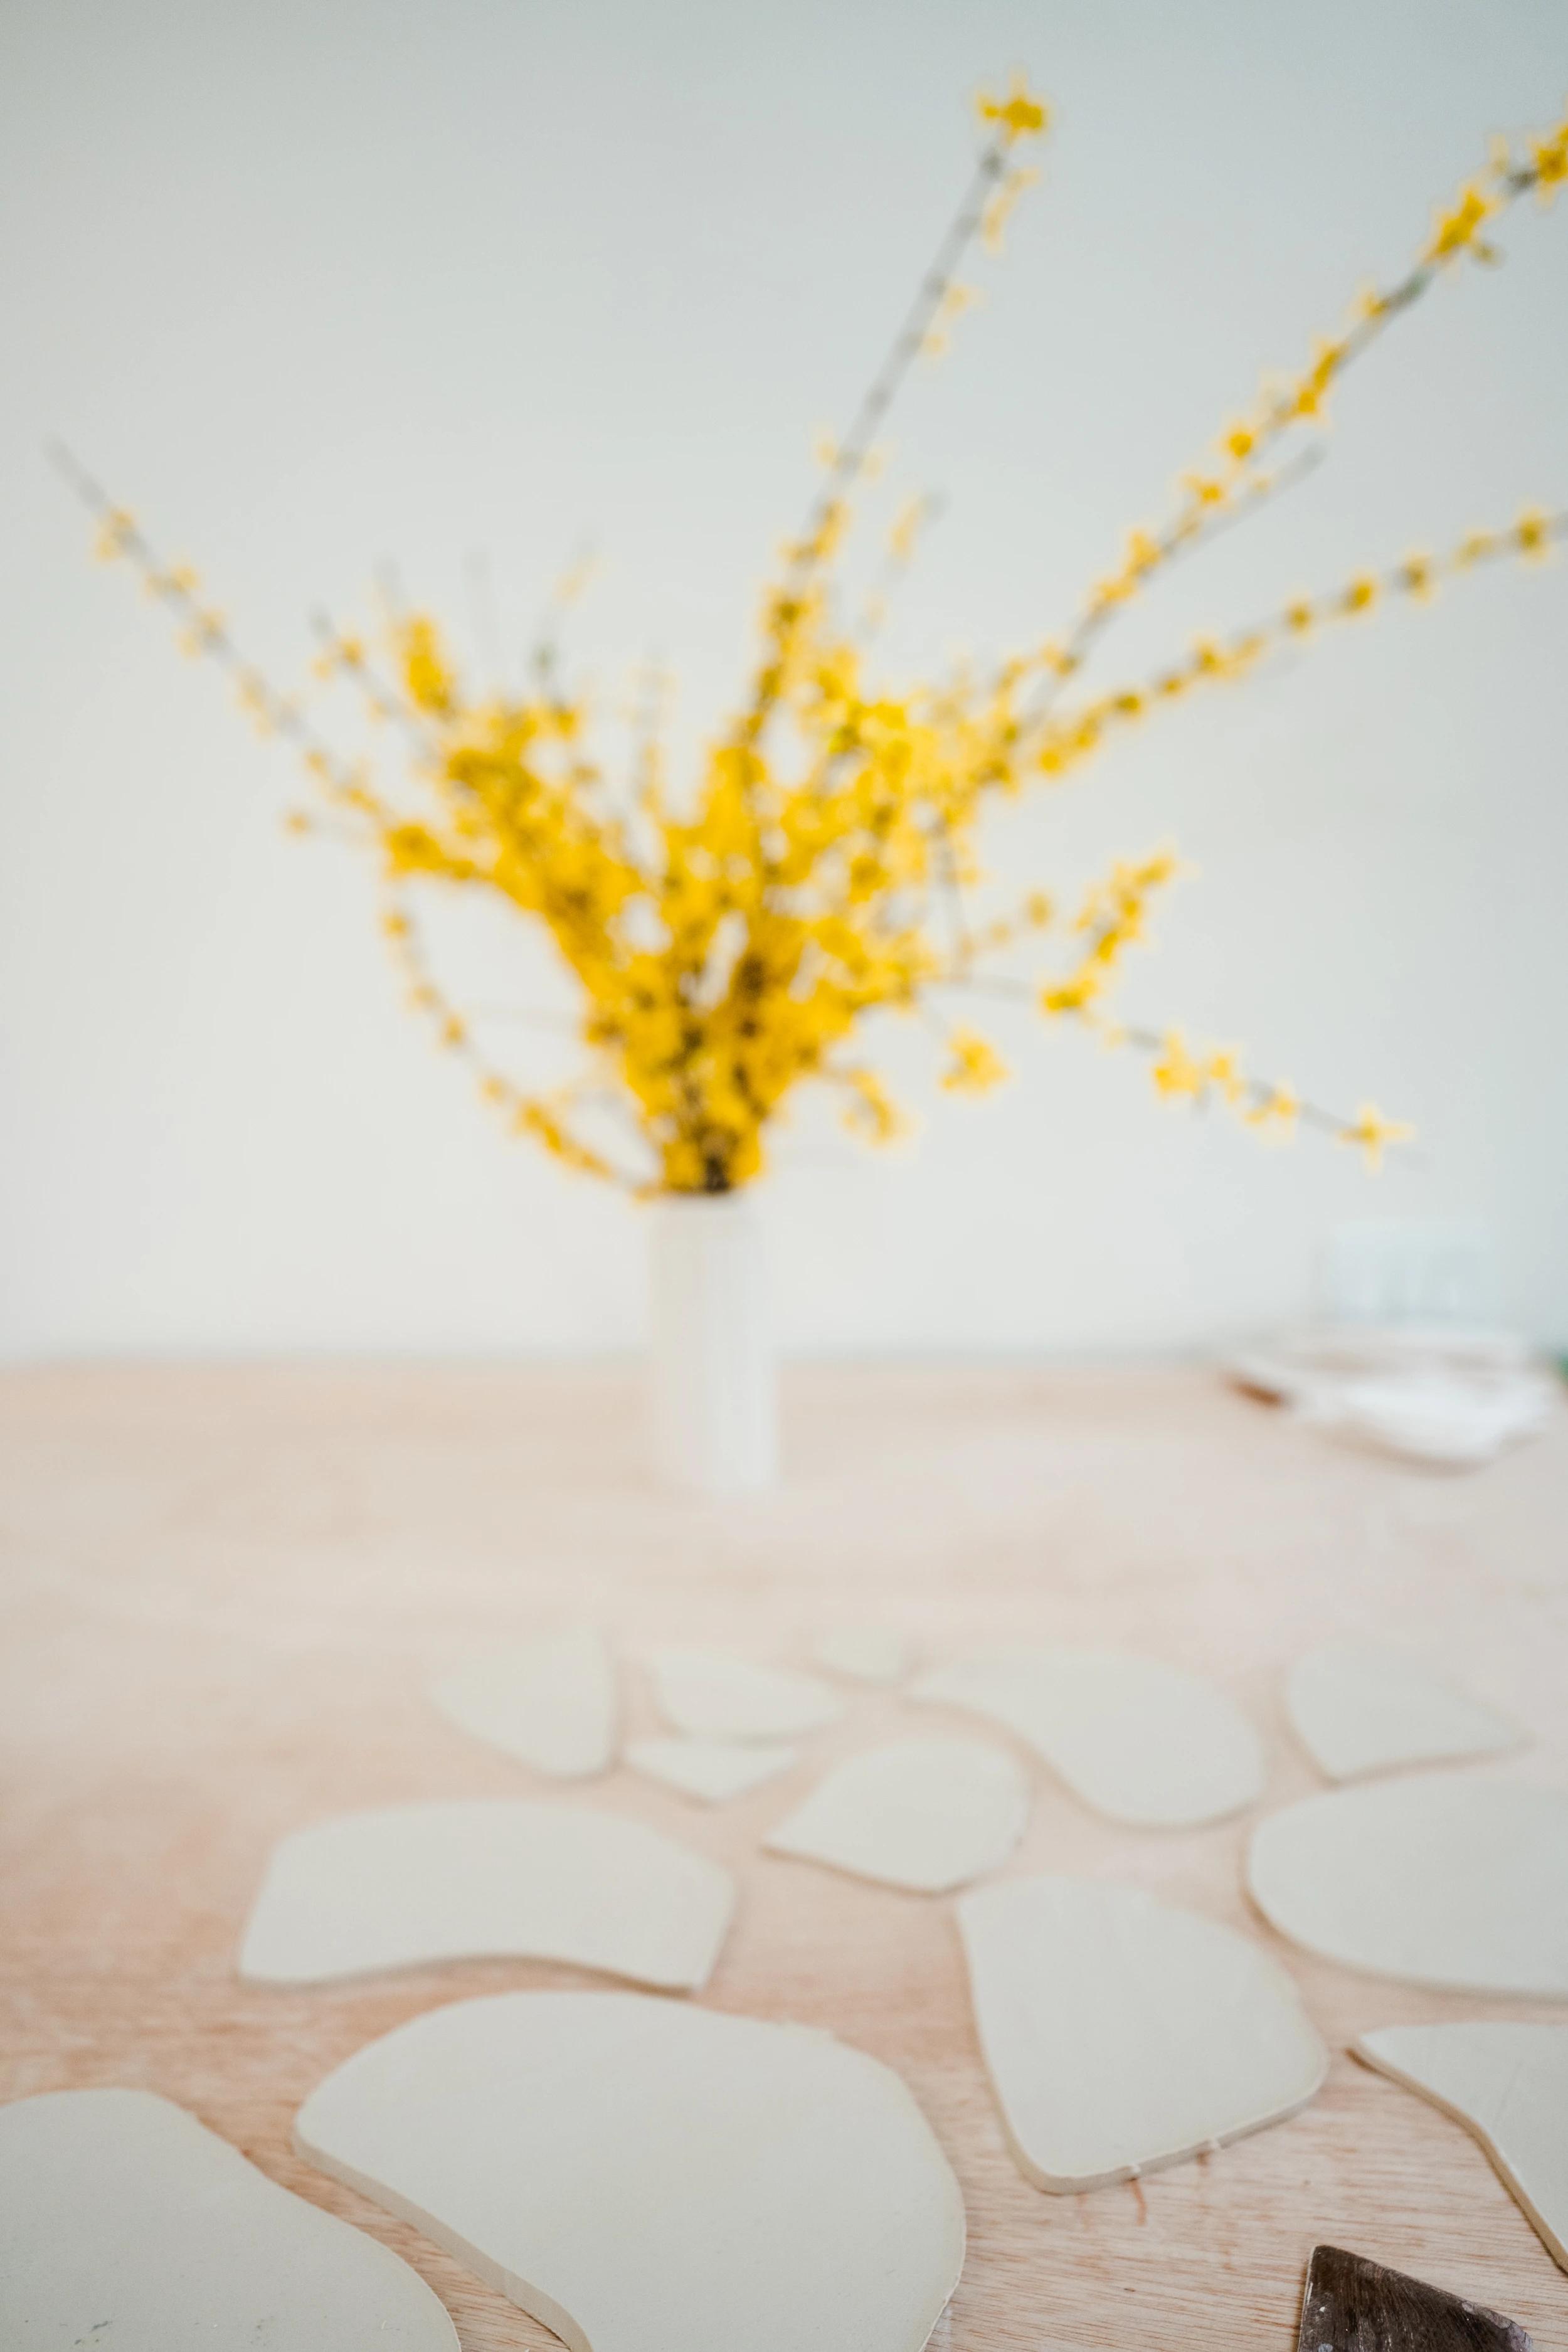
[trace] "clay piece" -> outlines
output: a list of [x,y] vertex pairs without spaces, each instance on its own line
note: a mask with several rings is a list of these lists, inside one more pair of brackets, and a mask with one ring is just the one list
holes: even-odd
[[890,1688],[907,1679],[912,1662],[911,1644],[901,1635],[887,1627],[859,1626],[837,1629],[820,1634],[815,1644],[816,1662],[832,1673],[851,1680]]
[[826,2033],[618,1992],[521,1992],[462,2002],[418,2016],[353,2056],[314,2092],[296,2118],[296,2143],[306,2158],[419,2229],[579,2352],[921,2352],[958,2281],[964,2250],[964,2215],[958,2186],[930,2127],[898,2074]]
[[1520,1745],[1520,1734],[1502,1717],[1436,1675],[1419,1658],[1394,1644],[1360,1641],[1326,1643],[1298,1658],[1286,1677],[1287,1706],[1294,1728],[1322,1772],[1340,1782],[1394,1768],[1496,1753]]
[[1264,1784],[1263,1755],[1255,1729],[1223,1691],[1184,1670],[1131,1654],[1088,1648],[1025,1646],[973,1653],[919,1679],[912,1696],[979,1713],[1029,1744],[1085,1803],[1119,1822],[1145,1827],[1194,1826],[1222,1819],[1254,1802]]
[[45,2094],[0,2108],[0,2341],[12,2352],[100,2346],[120,2352],[247,2352],[263,2344],[275,2352],[458,2352],[458,2336],[442,2304],[416,2271],[382,2243],[278,2185],[181,2107],[142,2090],[108,2088]]
[[1357,2058],[1433,2104],[1473,2134],[1559,2265],[1568,2271],[1568,2030],[1566,2026],[1495,2021],[1476,2021],[1384,2029],[1362,2035],[1352,2046]]
[[1268,1816],[1253,1832],[1247,1864],[1248,1891],[1270,1924],[1300,1946],[1351,1968],[1415,1984],[1483,1994],[1568,1999],[1568,1791],[1462,1773],[1422,1773],[1320,1793]]
[[628,1743],[625,1760],[633,1769],[700,1802],[723,1803],[747,1793],[793,1767],[798,1752],[792,1745],[773,1742],[742,1742],[669,1737],[653,1738]]
[[615,1759],[618,1728],[618,1692],[615,1662],[601,1634],[586,1627],[522,1644],[486,1650],[442,1675],[431,1687],[434,1703],[455,1725],[548,1776],[571,1780],[605,1772]]
[[276,1848],[247,1929],[239,1973],[251,1980],[301,1983],[459,1958],[504,1955],[571,1963],[667,1990],[700,1990],[711,1971],[733,1910],[734,1883],[717,1863],[637,1822],[601,1811],[549,1801],[471,1801],[404,1805],[334,1817],[293,1833]]
[[1216,1922],[1157,1902],[1142,1889],[1111,1881],[1044,1875],[1002,1882],[962,1897],[957,1908],[980,2043],[1016,2161],[1035,2185],[1058,2194],[1091,2189],[1177,2162],[1293,2116],[1312,2098],[1326,2075],[1329,2055],[1288,1974],[1256,1943]]
[[1297,2342],[1297,2352],[1532,2352],[1532,2338],[1516,2323],[1469,2298],[1454,2294],[1350,2252],[1320,2243],[1310,2256]]
[[657,1704],[664,1718],[678,1731],[700,1738],[738,1741],[786,1739],[816,1730],[839,1718],[844,1711],[842,1700],[819,1678],[791,1669],[763,1665],[727,1653],[694,1647],[665,1646],[653,1652],[649,1660]]
[[815,1861],[881,1884],[926,1894],[951,1891],[1000,1866],[1016,1844],[1029,1817],[1030,1791],[1026,1776],[1013,1758],[995,1747],[963,1738],[935,1738],[896,1741],[853,1757],[831,1769],[803,1802],[763,1841],[769,1852]]

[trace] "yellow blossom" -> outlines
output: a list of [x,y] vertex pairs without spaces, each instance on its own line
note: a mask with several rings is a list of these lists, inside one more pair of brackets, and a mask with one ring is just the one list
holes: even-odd
[[1456,204],[1448,212],[1440,215],[1425,258],[1440,266],[1466,249],[1474,251],[1481,258],[1493,258],[1491,249],[1480,240],[1479,232],[1496,209],[1496,197],[1474,182],[1462,189]]
[[1022,76],[1015,75],[1007,98],[1000,100],[983,93],[977,102],[980,119],[994,125],[1003,145],[1009,145],[1020,139],[1043,133],[1049,118],[1045,105],[1030,93]]
[[395,625],[394,639],[403,681],[411,702],[418,711],[433,716],[447,717],[455,708],[456,683],[445,655],[439,632],[432,618],[416,614]]
[[1173,1030],[1166,1034],[1160,1056],[1152,1066],[1152,1075],[1158,1091],[1169,1096],[1201,1097],[1205,1082],[1205,1066],[1192,1055],[1180,1031]]
[[1375,1171],[1381,1168],[1386,1149],[1412,1138],[1415,1130],[1409,1125],[1384,1118],[1372,1103],[1361,1105],[1356,1119],[1342,1129],[1342,1140],[1361,1150],[1369,1167]]
[[1007,224],[1021,196],[1028,187],[1037,182],[1040,173],[1033,168],[1017,167],[1008,172],[995,193],[987,203],[982,216],[980,232],[982,240],[987,250],[994,254],[1002,250]]
[[1529,556],[1540,558],[1550,552],[1552,544],[1550,518],[1540,509],[1530,509],[1521,514],[1515,527],[1515,537],[1520,549]]
[[1300,1098],[1289,1086],[1276,1084],[1265,1089],[1258,1096],[1245,1114],[1247,1124],[1268,1134],[1282,1138],[1294,1132],[1302,1108]]
[[[955,993],[1017,995],[1147,1059],[1162,1094],[1234,1110],[1265,1135],[1292,1132],[1304,1110],[1293,1089],[1248,1076],[1238,1050],[1110,1017],[1114,995],[1177,865],[1172,851],[1115,862],[1059,921],[1057,971],[1029,971],[1034,937],[1057,921],[1043,888],[1018,895],[1009,913],[989,904],[980,847],[986,818],[1041,777],[1062,779],[1187,696],[1252,675],[1267,655],[1492,559],[1546,555],[1568,529],[1568,517],[1535,509],[1441,555],[1415,554],[1170,653],[1148,678],[1100,684],[1101,639],[1167,570],[1293,479],[1316,450],[1315,425],[1349,367],[1460,255],[1487,255],[1483,231],[1530,187],[1549,197],[1568,174],[1568,122],[1493,164],[1444,212],[1405,277],[1361,299],[1303,367],[1269,380],[1176,491],[1171,515],[1122,539],[1109,569],[1049,638],[1031,621],[1025,651],[896,676],[847,621],[844,556],[890,399],[916,357],[923,324],[938,342],[974,297],[957,273],[970,242],[994,243],[1026,179],[1010,151],[1047,127],[1046,109],[1020,82],[980,105],[991,134],[955,220],[847,430],[818,449],[827,473],[763,592],[752,677],[739,707],[718,719],[685,775],[672,774],[661,709],[635,713],[632,755],[598,762],[596,716],[553,642],[560,611],[584,586],[587,562],[560,583],[526,687],[475,688],[433,614],[395,612],[376,635],[377,658],[353,633],[333,633],[317,667],[349,682],[368,716],[388,721],[374,762],[352,761],[249,662],[187,567],[161,563],[132,519],[65,457],[64,469],[98,518],[101,552],[126,560],[200,654],[222,667],[254,716],[288,735],[342,835],[362,841],[379,867],[386,936],[408,999],[507,1122],[568,1167],[640,1192],[722,1192],[749,1182],[802,1086],[833,1087],[857,1132],[885,1142],[903,1123],[878,1075],[853,1056],[874,1014],[921,1013],[945,1038],[944,1088],[981,1093],[1005,1075],[989,1041],[951,1019]],[[576,1006],[577,1072],[551,1094],[529,1092],[476,1040],[407,909],[461,894],[493,906],[542,943]],[[1352,1120],[1309,1105],[1307,1120],[1377,1157],[1405,1131],[1367,1106]],[[929,502],[905,504],[889,536],[892,569],[909,561]]]
[[100,515],[94,551],[96,559],[101,562],[114,561],[130,553],[137,534],[135,518],[122,508],[110,508]]
[[1004,1081],[1007,1075],[1006,1067],[986,1039],[972,1030],[953,1030],[947,1041],[951,1059],[942,1074],[941,1082],[945,1089],[955,1092],[984,1093]]
[[1550,135],[1531,144],[1531,161],[1539,195],[1542,202],[1550,202],[1568,177],[1568,119],[1564,119]]

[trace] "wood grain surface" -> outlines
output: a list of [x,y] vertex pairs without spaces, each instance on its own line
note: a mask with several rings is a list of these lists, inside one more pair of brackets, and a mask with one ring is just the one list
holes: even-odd
[[[530,1792],[529,1773],[457,1731],[427,1701],[428,1679],[477,1643],[589,1619],[613,1631],[628,1660],[632,1727],[653,1726],[637,1657],[655,1641],[696,1639],[797,1663],[820,1628],[871,1622],[906,1629],[931,1660],[962,1642],[1062,1639],[1127,1643],[1215,1675],[1254,1713],[1269,1747],[1269,1806],[1316,1785],[1280,1712],[1282,1666],[1327,1633],[1398,1633],[1423,1643],[1533,1730],[1534,1748],[1477,1770],[1568,1780],[1568,1427],[1471,1476],[1432,1475],[1336,1446],[1188,1371],[802,1370],[785,1387],[790,1485],[773,1499],[715,1507],[660,1496],[644,1480],[637,1380],[630,1369],[39,1369],[0,1380],[0,1730],[5,1774],[0,2095],[126,2083],[179,2100],[276,2179],[396,2246],[447,2300],[468,2352],[551,2346],[554,2339],[418,2236],[300,2160],[289,2119],[313,2084],[365,2041],[431,2005],[487,1990],[592,1981],[564,1969],[486,1961],[306,1991],[240,1985],[234,1953],[269,1848],[282,1833],[335,1810],[410,1798]],[[1239,1881],[1245,1822],[1180,1833],[1118,1831],[1046,1780],[1015,1868],[1114,1873],[1253,1933],[1285,1958],[1336,2055],[1325,2091],[1302,2116],[1196,2162],[1078,2199],[1042,2195],[1013,2166],[977,2056],[951,1908],[758,1851],[824,1761],[910,1724],[962,1720],[868,1694],[786,1779],[711,1812],[621,1771],[570,1798],[655,1822],[733,1865],[742,1881],[739,1917],[706,1999],[719,2008],[824,2025],[904,2074],[957,2168],[970,2211],[970,2259],[935,2352],[1149,2352],[1191,2346],[1290,2352],[1310,2249],[1327,2240],[1506,2313],[1545,2348],[1568,2347],[1568,2285],[1465,2130],[1343,2054],[1357,2032],[1397,2022],[1564,2011],[1406,1990],[1291,1952],[1249,1911]]]

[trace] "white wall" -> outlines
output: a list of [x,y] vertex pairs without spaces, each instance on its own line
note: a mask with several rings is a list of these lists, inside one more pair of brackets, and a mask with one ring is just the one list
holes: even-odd
[[[305,661],[312,605],[352,606],[385,555],[423,594],[460,611],[465,557],[489,551],[515,639],[585,534],[609,564],[577,627],[583,659],[609,683],[652,649],[679,669],[688,738],[698,736],[742,676],[759,572],[808,491],[812,432],[844,416],[966,171],[972,89],[1023,61],[1059,110],[1046,175],[952,359],[917,387],[894,434],[902,476],[950,499],[901,625],[911,659],[1047,628],[1269,364],[1300,360],[1367,272],[1395,270],[1493,130],[1548,121],[1568,84],[1568,21],[1560,4],[1044,0],[11,0],[0,19],[0,497],[4,498],[2,1314],[5,1353],[182,1349],[597,1349],[635,1343],[643,1308],[637,1213],[506,1141],[401,1011],[353,856],[282,836],[288,766],[242,730],[216,677],[187,668],[126,577],[88,564],[83,523],[38,452],[60,432],[174,549],[197,556],[237,626],[285,676]],[[1544,1337],[1568,1333],[1566,569],[1494,575],[1163,722],[1009,834],[1006,861],[1069,887],[1117,854],[1174,838],[1197,866],[1125,989],[1127,1013],[1246,1041],[1259,1066],[1337,1105],[1371,1097],[1420,1123],[1422,1155],[1370,1190],[1350,1155],[1304,1140],[1287,1154],[1155,1103],[1137,1066],[1024,1020],[999,1024],[1018,1081],[979,1107],[935,1101],[901,1033],[893,1051],[931,1114],[915,1151],[868,1159],[810,1117],[783,1144],[766,1195],[786,1339],[798,1349],[1171,1347],[1296,1307],[1322,1231],[1345,1216],[1479,1214],[1497,1227],[1510,1309]],[[1443,289],[1343,393],[1332,465],[1171,587],[1126,633],[1130,663],[1355,565],[1568,493],[1568,205],[1510,226],[1508,267]]]

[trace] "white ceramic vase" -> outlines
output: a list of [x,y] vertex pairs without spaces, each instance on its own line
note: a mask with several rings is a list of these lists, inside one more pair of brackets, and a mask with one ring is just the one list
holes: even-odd
[[721,1194],[671,1194],[661,1197],[651,1208],[652,1428],[656,1467],[662,1483],[684,1491],[716,1496],[762,1491],[776,1483],[778,1460],[776,1377],[769,1320],[762,1237],[752,1201],[744,1191]]

